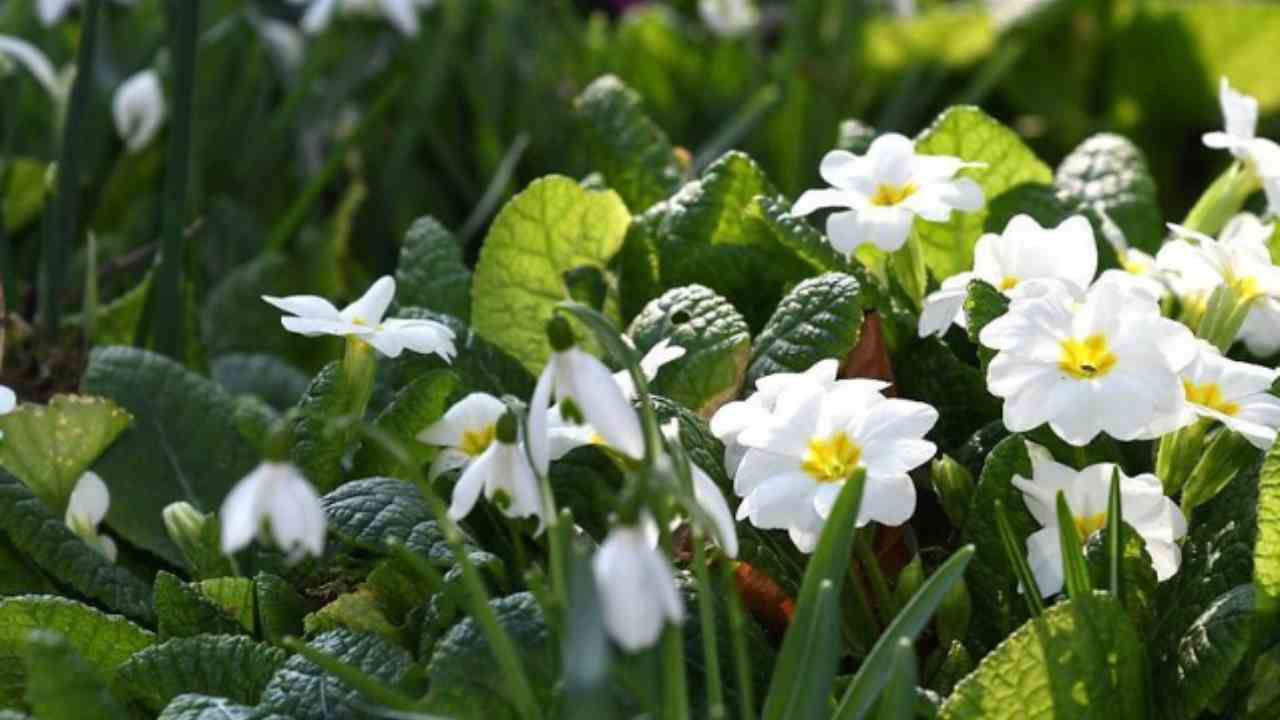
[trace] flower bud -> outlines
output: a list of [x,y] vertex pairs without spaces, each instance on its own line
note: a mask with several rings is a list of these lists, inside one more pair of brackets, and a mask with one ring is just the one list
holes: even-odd
[[895,614],[905,606],[920,588],[923,584],[925,577],[923,565],[919,555],[916,555],[908,565],[899,573],[894,590],[894,610]]
[[185,555],[189,555],[188,548],[201,545],[205,530],[205,525],[209,518],[207,514],[202,513],[188,502],[182,501],[172,503],[165,507],[162,513],[163,520],[168,537]]
[[964,528],[974,484],[973,476],[965,467],[946,454],[931,463],[931,476],[934,489],[946,514],[956,528]]
[[575,339],[573,331],[567,320],[559,315],[555,315],[547,321],[546,328],[547,337],[554,352],[564,352],[572,348],[575,344]]
[[519,424],[513,412],[509,410],[501,416],[496,425],[496,439],[501,443],[508,445],[516,444],[518,438]]
[[943,647],[947,647],[953,642],[962,642],[967,634],[971,616],[971,605],[970,598],[965,582],[962,577],[953,586],[943,599],[936,616],[936,623],[940,641]]

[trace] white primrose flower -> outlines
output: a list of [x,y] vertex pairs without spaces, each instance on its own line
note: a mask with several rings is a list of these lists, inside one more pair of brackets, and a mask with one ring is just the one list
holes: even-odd
[[440,475],[451,470],[465,467],[484,453],[492,444],[496,436],[498,422],[507,411],[507,406],[499,399],[484,392],[473,392],[454,404],[440,419],[416,435],[419,441],[442,448],[430,467],[429,478],[433,480]]
[[[735,520],[724,494],[711,477],[695,463],[690,460],[689,464],[694,500],[713,525],[712,538],[728,557],[736,558],[738,551],[738,539]],[[662,426],[663,433],[669,443],[679,443],[679,421],[674,418]],[[660,459],[660,467],[674,479],[674,471],[669,455],[663,454]]]
[[748,427],[738,438],[749,449],[735,476],[735,493],[745,497],[736,514],[763,529],[786,529],[800,551],[811,553],[842,487],[860,469],[866,472],[866,484],[857,521],[859,527],[873,521],[896,527],[911,517],[916,505],[916,491],[908,472],[934,457],[936,445],[922,438],[938,420],[938,412],[926,403],[882,397],[874,383],[835,386],[829,389],[813,383],[800,383],[781,393],[769,422]]
[[[1106,527],[1112,475],[1120,468],[1110,463],[1095,464],[1078,471],[1054,461],[1045,453],[1032,452],[1033,479],[1014,476],[1012,482],[1022,492],[1026,506],[1043,528],[1027,537],[1028,564],[1043,596],[1049,597],[1060,592],[1065,584],[1057,511],[1057,493],[1062,491],[1072,513],[1075,529],[1082,542]],[[1164,495],[1160,479],[1149,473],[1128,477],[1120,470],[1121,509],[1125,523],[1142,537],[1159,581],[1167,580],[1177,572],[1181,559],[1178,541],[1186,534],[1186,521],[1178,505]]]
[[160,77],[157,71],[149,68],[135,74],[119,86],[113,98],[112,109],[113,120],[118,134],[124,142],[129,153],[136,153],[146,148],[159,132],[165,120],[167,108]]
[[227,555],[237,552],[260,536],[265,537],[264,520],[276,545],[287,553],[291,563],[309,554],[318,558],[324,551],[327,521],[319,496],[297,467],[289,463],[268,461],[262,463],[237,483],[225,499],[219,512],[221,520],[221,550]]
[[1087,219],[1081,215],[1072,216],[1053,228],[1044,228],[1030,215],[1020,214],[1011,219],[1001,234],[985,234],[976,243],[973,270],[950,277],[942,283],[941,289],[930,294],[925,300],[918,326],[919,337],[943,334],[952,323],[966,326],[963,305],[970,281],[977,279],[985,281],[1007,295],[1014,296],[1024,280],[1054,278],[1070,283],[1083,290],[1089,286],[1097,270],[1097,252],[1092,229]]
[[628,652],[636,652],[655,645],[666,623],[683,623],[685,610],[683,600],[675,583],[674,570],[670,562],[657,548],[657,529],[650,517],[633,527],[619,526],[612,528],[592,559],[592,568],[606,629],[615,642]]
[[1155,299],[1130,283],[1100,281],[1080,297],[1061,283],[1037,282],[1037,293],[1013,300],[1006,314],[984,326],[979,339],[984,346],[998,351],[988,367],[987,380],[989,392],[1004,399],[1003,422],[1009,430],[1022,433],[1047,422],[1056,434],[1070,444],[1082,447],[1102,431],[1119,440],[1149,438],[1168,430],[1169,418],[1180,414],[1184,397],[1178,372],[1194,359],[1196,344],[1188,328],[1161,316]]
[[1259,449],[1266,450],[1275,442],[1280,424],[1280,399],[1269,392],[1280,371],[1226,358],[1213,345],[1200,340],[1196,357],[1181,373],[1187,404],[1186,413],[1222,422],[1227,428],[1238,433]]
[[114,563],[118,555],[117,546],[110,537],[99,534],[98,527],[108,513],[110,502],[110,492],[101,477],[91,471],[87,471],[80,476],[69,498],[65,516],[65,525],[110,562]]
[[1225,149],[1256,172],[1262,183],[1271,213],[1280,207],[1280,145],[1268,139],[1255,136],[1259,111],[1257,100],[1232,88],[1227,78],[1223,76],[1220,80],[1220,104],[1224,118],[1224,130],[1206,133],[1203,137],[1204,146],[1214,149]]
[[983,166],[947,156],[917,155],[911,140],[899,134],[889,133],[876,138],[862,157],[840,149],[827,153],[820,164],[820,175],[832,188],[806,191],[791,208],[791,215],[804,216],[824,208],[842,208],[828,217],[826,231],[833,248],[848,257],[861,245],[870,243],[887,252],[895,251],[904,246],[916,216],[932,222],[948,221],[953,210],[970,212],[980,209],[984,203],[982,190],[972,179],[954,177],[962,169]]
[[308,34],[317,34],[326,30],[332,21],[335,11],[345,16],[361,16],[385,20],[404,36],[409,37],[416,36],[420,28],[418,13],[433,6],[437,0],[290,0],[296,4],[307,4],[308,6],[301,23],[303,30]]
[[760,16],[754,0],[699,0],[699,13],[704,23],[717,35],[724,37],[737,37],[748,33],[758,24]]
[[487,499],[494,504],[509,518],[534,517],[538,519],[537,534],[542,532],[545,520],[539,481],[529,461],[525,446],[518,438],[518,428],[514,416],[505,411],[495,425],[492,438],[483,452],[466,466],[453,490],[452,500],[448,512],[450,518],[457,521],[467,516],[474,507],[482,491]]
[[395,280],[390,276],[383,276],[372,285],[361,298],[339,311],[327,300],[316,296],[298,295],[285,297],[261,296],[264,301],[293,315],[282,317],[282,325],[289,331],[311,337],[323,335],[354,337],[366,342],[387,357],[396,358],[405,350],[426,354],[435,354],[450,362],[456,353],[453,330],[440,323],[424,319],[383,319],[396,291]]

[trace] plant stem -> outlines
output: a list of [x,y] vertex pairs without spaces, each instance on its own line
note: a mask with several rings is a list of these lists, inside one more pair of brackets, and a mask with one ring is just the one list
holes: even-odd
[[894,614],[894,603],[887,582],[880,567],[879,562],[870,546],[869,531],[859,533],[854,545],[855,551],[859,561],[862,565],[875,595],[881,621],[887,624],[892,618]]
[[1188,229],[1208,235],[1217,235],[1240,209],[1249,196],[1260,188],[1260,181],[1255,171],[1244,163],[1237,161],[1218,177],[1202,195],[1182,223]]
[[749,656],[745,640],[745,615],[741,600],[735,586],[731,563],[722,563],[722,582],[727,589],[726,602],[732,648],[738,687],[738,707],[740,720],[752,720],[758,717],[755,713],[754,690]]

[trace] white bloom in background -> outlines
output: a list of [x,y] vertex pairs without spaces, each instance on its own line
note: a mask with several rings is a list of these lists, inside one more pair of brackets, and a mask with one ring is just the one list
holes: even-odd
[[294,25],[271,17],[255,15],[253,21],[254,26],[277,64],[286,72],[294,72],[302,65],[305,52],[305,37]]
[[1065,289],[1013,300],[1007,313],[984,327],[979,340],[985,346],[998,351],[988,367],[987,380],[989,392],[1004,399],[1003,422],[1011,432],[1025,432],[1047,422],[1055,433],[1070,444],[1083,446],[1102,431],[1121,441],[1154,437],[1156,425],[1167,430],[1168,419],[1181,413],[1183,398],[1181,380],[1177,373],[1194,359],[1196,344],[1188,328],[1159,314],[1159,306],[1150,295],[1129,283],[1097,282],[1081,300]]
[[635,652],[650,647],[656,643],[667,623],[680,624],[684,619],[684,603],[675,582],[674,570],[669,561],[656,547],[657,533],[651,521],[634,527],[617,526],[612,529],[592,559],[592,568],[606,629],[615,642],[628,652]]
[[163,125],[167,111],[163,88],[158,72],[153,69],[146,69],[135,74],[119,86],[113,98],[112,109],[113,120],[118,134],[125,143],[128,152],[136,153],[146,148],[156,136]]
[[327,521],[319,496],[297,467],[289,463],[268,461],[260,464],[240,481],[226,497],[219,512],[221,520],[221,547],[223,553],[229,555],[243,549],[259,536],[265,536],[264,523],[269,526],[271,536],[279,548],[287,553],[291,563],[309,554],[318,558],[324,551]]
[[[81,4],[81,0],[37,0],[36,4],[37,16],[42,24],[46,27],[56,24],[62,20],[73,7]],[[134,0],[116,0],[120,5],[132,5]]]
[[937,422],[938,412],[928,404],[884,397],[871,385],[838,385],[829,389],[813,383],[803,383],[787,389],[779,398],[770,421],[750,427],[741,434],[738,441],[749,448],[735,475],[735,492],[745,497],[736,514],[763,529],[787,529],[793,541],[802,552],[811,552],[843,486],[860,469],[866,472],[866,484],[857,521],[859,527],[873,521],[896,527],[911,517],[916,505],[916,491],[908,472],[934,457],[936,446],[922,438]]
[[433,6],[436,0],[290,0],[296,4],[309,4],[302,21],[302,28],[308,34],[317,34],[328,28],[336,11],[347,16],[362,16],[386,20],[402,34],[408,37],[416,36],[420,28],[418,13]]
[[17,398],[15,392],[10,388],[0,384],[0,416],[13,411],[17,405]]
[[930,294],[925,300],[918,326],[920,337],[943,334],[952,323],[966,326],[963,305],[971,281],[977,279],[988,283],[1007,295],[1014,296],[1023,280],[1054,278],[1071,283],[1081,290],[1088,288],[1097,270],[1097,252],[1093,232],[1088,220],[1080,215],[1072,216],[1053,228],[1043,228],[1030,215],[1020,214],[1011,219],[1001,234],[984,234],[975,246],[973,271],[959,274],[945,280],[939,290]]
[[396,358],[405,350],[426,354],[435,354],[450,362],[456,353],[453,331],[441,323],[423,319],[383,319],[396,291],[395,280],[390,276],[384,276],[373,284],[361,298],[339,311],[328,301],[317,296],[301,295],[283,297],[261,296],[264,301],[293,315],[282,318],[282,325],[289,331],[311,337],[323,335],[354,337],[366,342],[387,357]]
[[[728,557],[735,558],[738,552],[738,540],[735,521],[724,494],[711,477],[694,462],[689,463],[694,501],[715,527],[710,528],[713,538]],[[662,426],[663,433],[669,444],[680,444],[679,429],[679,421],[674,418]],[[660,460],[660,466],[675,479],[670,457],[664,454]]]
[[724,37],[738,37],[751,31],[758,24],[760,16],[754,0],[699,0],[699,13],[704,23],[717,35]]
[[98,527],[106,516],[110,505],[110,493],[102,478],[89,470],[80,476],[69,498],[65,516],[65,523],[69,528],[110,562],[115,562],[119,552],[111,537],[99,534]]
[[[1095,464],[1078,471],[1053,461],[1046,453],[1032,453],[1033,479],[1014,476],[1012,482],[1023,494],[1026,506],[1043,528],[1027,538],[1028,563],[1038,586],[1045,598],[1056,594],[1063,589],[1064,577],[1057,511],[1057,493],[1063,492],[1072,514],[1076,531],[1083,545],[1094,533],[1106,528],[1112,475],[1120,468],[1110,463]],[[1186,521],[1178,505],[1165,496],[1159,478],[1148,473],[1129,478],[1120,470],[1121,510],[1124,522],[1142,537],[1159,581],[1167,580],[1177,572],[1181,559],[1178,541],[1186,534]]]
[[453,405],[442,418],[419,433],[416,438],[421,442],[441,447],[429,470],[429,479],[433,480],[440,475],[451,470],[464,467],[482,455],[495,440],[498,422],[507,411],[506,405],[496,397],[482,392],[472,392]]
[[1181,372],[1187,404],[1187,413],[1222,422],[1229,429],[1242,435],[1259,449],[1266,450],[1275,442],[1280,424],[1280,399],[1270,394],[1270,388],[1280,374],[1277,370],[1226,358],[1213,345],[1200,340],[1196,358]]
[[1116,251],[1122,269],[1105,270],[1100,279],[1129,281],[1158,301],[1169,294],[1169,288],[1164,279],[1163,273],[1159,267],[1155,257],[1135,248],[1125,248]]
[[1054,4],[1057,0],[986,0],[985,4],[998,30],[1003,30],[1017,25],[1035,16],[1042,10]]
[[1255,172],[1261,181],[1272,214],[1280,207],[1280,145],[1268,139],[1256,137],[1256,130],[1258,115],[1258,103],[1256,99],[1232,89],[1226,76],[1220,79],[1220,104],[1224,118],[1224,130],[1206,133],[1203,137],[1204,145],[1214,149],[1225,149]]
[[74,75],[74,66],[70,65],[60,73],[54,67],[46,55],[36,47],[25,41],[12,36],[0,35],[0,76],[9,70],[10,63],[16,63],[25,68],[44,89],[59,107],[64,106],[69,96],[71,81]]
[[448,512],[450,518],[457,521],[467,516],[474,507],[482,491],[487,499],[494,504],[509,518],[537,517],[539,524],[537,532],[542,533],[544,516],[539,482],[530,464],[524,444],[518,441],[518,434],[514,416],[507,415],[508,420],[500,420],[493,439],[482,453],[466,466],[453,490],[452,500]]
[[932,222],[948,221],[953,210],[970,212],[980,209],[984,203],[982,190],[972,179],[954,177],[962,169],[983,166],[953,157],[917,155],[911,140],[899,134],[889,133],[876,138],[863,156],[840,150],[831,151],[821,160],[820,173],[832,188],[806,191],[792,207],[791,214],[802,217],[822,208],[842,208],[828,217],[826,229],[829,240],[836,250],[848,257],[861,245],[870,243],[887,252],[895,251],[904,246],[916,216]]

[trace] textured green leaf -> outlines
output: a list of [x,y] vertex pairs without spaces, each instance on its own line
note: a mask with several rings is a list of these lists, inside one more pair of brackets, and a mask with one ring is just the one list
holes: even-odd
[[664,199],[679,186],[681,175],[672,146],[665,133],[643,112],[641,96],[613,75],[605,75],[591,82],[575,100],[575,109],[583,127],[592,169],[602,173],[608,185],[617,192],[632,211],[639,212]]
[[631,216],[616,193],[588,191],[569,178],[551,175],[536,181],[506,204],[493,223],[483,245],[472,283],[472,326],[475,331],[519,360],[531,372],[539,372],[551,352],[544,329],[557,304],[569,297],[564,274],[584,266],[603,270],[622,245]]
[[22,555],[4,535],[0,532],[0,597],[30,594],[52,594],[55,590],[52,584],[32,561]]
[[79,593],[135,620],[150,622],[154,617],[151,602],[151,588],[127,570],[109,562],[67,527],[62,517],[56,516],[23,483],[0,471],[0,526],[12,544],[48,575]]
[[751,386],[762,377],[781,372],[803,372],[820,360],[833,359],[843,361],[857,344],[863,319],[863,310],[859,301],[860,285],[853,276],[832,272],[801,282],[782,301],[753,344],[746,380]]
[[517,360],[475,333],[463,322],[452,316],[440,314],[414,307],[402,307],[398,312],[398,317],[431,319],[446,325],[455,333],[455,344],[459,353],[450,364],[435,356],[406,353],[396,362],[398,383],[404,384],[425,373],[435,370],[450,369],[461,379],[461,388],[470,391],[483,391],[498,397],[508,394],[520,397],[531,397],[535,383],[534,378]]
[[804,218],[788,214],[792,203],[781,195],[757,197],[755,203],[761,214],[761,220],[775,241],[811,269],[805,276],[827,272],[840,272],[854,277],[858,282],[864,306],[873,304],[877,293],[877,286],[869,280],[864,267],[858,261],[847,258],[833,249],[826,237]]
[[108,399],[73,395],[57,395],[45,406],[24,403],[13,411],[0,417],[0,466],[24,482],[56,514],[62,514],[79,477],[132,423],[130,414]]
[[246,632],[252,633],[255,629],[256,617],[256,596],[253,581],[247,578],[237,577],[221,577],[201,580],[193,584],[201,593],[237,621]]
[[[293,655],[274,675],[262,694],[259,710],[310,720],[352,720],[368,717],[357,709],[356,703],[367,705],[370,701],[299,654]],[[413,661],[409,653],[374,635],[354,633],[346,630],[333,630],[310,640],[309,646],[392,686],[398,684],[410,673]]]
[[235,400],[212,381],[197,375],[159,354],[131,348],[112,347],[93,350],[82,383],[83,391],[110,398],[135,416],[134,428],[120,438],[94,466],[111,490],[112,501],[106,524],[131,543],[153,552],[175,564],[182,564],[181,555],[166,535],[161,513],[168,504],[184,499],[203,511],[218,507],[231,488],[259,462],[256,451],[242,438],[234,424]]
[[928,435],[940,445],[944,452],[949,452],[963,444],[986,424],[1001,417],[1001,402],[987,392],[985,376],[979,369],[959,359],[946,344],[934,338],[927,338],[911,343],[892,357],[897,390],[901,397],[922,401],[934,406],[939,412],[939,421]]
[[86,662],[72,643],[59,634],[45,631],[34,631],[29,634],[23,649],[27,673],[26,702],[40,720],[79,720],[91,712],[97,717],[125,718],[126,712],[107,687],[106,680],[108,674]]
[[176,576],[161,570],[156,577],[154,589],[156,614],[158,619],[158,631],[161,638],[188,637],[203,634],[214,634],[228,635],[244,633],[244,627],[234,615],[202,593],[197,587],[185,583]]
[[1273,622],[1276,614],[1280,611],[1280,447],[1273,446],[1267,453],[1258,477],[1257,538],[1254,551],[1253,582],[1257,590],[1259,610],[1269,622]]
[[0,600],[0,705],[12,706],[20,700],[26,681],[21,660],[29,634],[34,630],[50,631],[63,636],[88,666],[107,679],[129,656],[156,642],[153,634],[120,616],[106,614],[73,600],[50,596],[23,596]]
[[145,649],[129,658],[117,671],[117,687],[152,712],[159,712],[180,696],[187,693],[198,693],[221,697],[248,705],[256,704],[268,682],[288,656],[283,650],[256,642],[245,636],[202,635],[194,637],[172,639]]
[[321,492],[338,487],[344,479],[342,462],[346,451],[345,434],[333,431],[333,422],[346,414],[351,402],[341,362],[336,361],[327,365],[312,381],[298,403],[293,428],[292,461]]
[[362,587],[352,592],[342,594],[320,609],[304,618],[304,628],[307,635],[314,635],[330,630],[343,628],[356,632],[375,634],[401,646],[405,644],[402,634],[388,618],[375,594],[367,588]]
[[277,356],[258,353],[236,353],[216,357],[211,364],[211,377],[232,395],[252,395],[261,399],[277,410],[287,410],[295,405],[306,390],[310,380],[304,373]]
[[750,336],[745,320],[727,300],[706,287],[696,285],[670,290],[648,304],[632,323],[628,332],[642,355],[663,339],[685,349],[685,355],[664,367],[650,384],[651,391],[677,401],[705,416],[710,415],[721,405],[735,396],[742,381],[750,345]]
[[[962,175],[970,177],[982,188],[987,203],[991,204],[1004,192],[1023,183],[1048,183],[1052,181],[1052,172],[1014,132],[975,107],[961,106],[947,109],[916,141],[916,151],[921,154],[953,156],[969,162],[985,163],[986,167],[963,170]],[[913,235],[921,243],[926,264],[935,277],[945,278],[970,269],[973,263],[973,249],[982,232],[988,211],[984,209],[973,213],[953,212],[950,221],[943,223],[917,221]]]
[[1236,669],[1249,651],[1254,617],[1254,589],[1252,585],[1242,585],[1230,591],[1213,602],[1192,624],[1180,642],[1173,662],[1159,666],[1155,686],[1163,689],[1157,696],[1159,710],[1158,717],[1170,720],[1193,720],[1209,707],[1230,682]]
[[53,194],[46,191],[49,186],[46,173],[47,168],[46,164],[34,158],[19,157],[13,158],[0,169],[0,179],[4,180],[6,186],[0,206],[3,211],[0,215],[4,223],[4,233],[12,236],[39,216],[45,205],[46,199]]
[[1003,232],[1011,219],[1016,215],[1023,214],[1029,215],[1044,227],[1055,227],[1077,210],[1074,202],[1061,198],[1053,186],[1040,183],[1024,183],[1009,189],[988,203],[987,216],[984,222],[984,232],[999,234]]
[[402,243],[395,276],[397,283],[397,304],[404,306],[417,306],[457,317],[465,322],[469,318],[471,298],[471,273],[464,262],[461,245],[455,235],[432,217],[421,217],[411,225]]
[[[493,717],[514,716],[515,702],[508,679],[504,676],[481,628],[471,617],[454,625],[436,644],[427,668],[432,686],[427,702],[430,712],[466,718]],[[539,605],[531,593],[523,592],[490,601],[500,625],[518,649],[535,691],[542,691],[544,701],[549,698],[556,671],[550,633]]]
[[[1140,636],[1145,636],[1154,618],[1155,610],[1155,597],[1158,581],[1143,539],[1126,523],[1122,534],[1124,539],[1123,555],[1121,563],[1121,574],[1124,596],[1123,605]],[[1108,529],[1104,528],[1087,539],[1085,553],[1093,586],[1097,588],[1109,588],[1110,561],[1107,551]],[[1124,511],[1123,504],[1120,511],[1123,517]]]
[[213,697],[197,694],[183,694],[174,699],[159,716],[156,720],[286,720],[283,715],[263,715],[253,708],[242,705],[220,697]]
[[1144,154],[1133,142],[1119,135],[1108,133],[1092,135],[1078,146],[1062,161],[1056,172],[1054,183],[1063,199],[1085,208],[1098,224],[1103,212],[1122,230],[1130,246],[1154,254],[1161,244],[1165,232],[1155,184],[1148,169]]
[[622,318],[628,321],[636,316],[650,300],[659,295],[661,291],[660,257],[658,251],[660,231],[666,216],[667,208],[666,203],[660,203],[641,214],[634,216],[626,234],[623,245],[613,262],[614,270],[619,279]]
[[254,579],[258,626],[261,636],[272,643],[279,644],[285,637],[301,635],[305,608],[303,599],[288,581],[278,576],[267,573],[259,573]]
[[980,280],[972,280],[969,285],[963,308],[966,316],[968,337],[978,348],[978,354],[984,369],[996,352],[980,345],[979,339],[981,331],[989,323],[1007,312],[1009,305],[1009,299],[989,284]]
[[1099,594],[1081,601],[1063,601],[1020,628],[981,662],[974,672],[959,683],[938,714],[940,720],[1005,717],[1011,712],[1024,719],[1067,720],[1075,718],[1123,717],[1131,718],[1146,717],[1148,696],[1146,656],[1139,639],[1121,607],[1108,596]]
[[[413,450],[420,467],[428,462],[433,455],[432,449],[416,441],[417,434],[442,417],[447,408],[447,402],[459,382],[457,376],[449,371],[433,371],[416,378],[398,392],[395,398],[378,416],[375,422],[377,428]],[[365,443],[356,455],[355,464],[357,476],[390,476],[411,479],[414,468],[404,468],[379,444]]]
[[416,485],[397,479],[376,477],[352,481],[325,496],[322,501],[331,530],[351,545],[370,550],[382,550],[392,541],[406,543],[417,525],[430,521],[433,516]]

